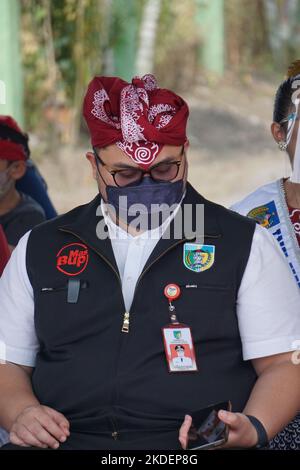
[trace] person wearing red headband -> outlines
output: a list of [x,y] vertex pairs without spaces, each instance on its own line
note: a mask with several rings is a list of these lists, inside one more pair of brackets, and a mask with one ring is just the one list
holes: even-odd
[[[97,194],[92,201],[35,228],[21,239],[0,280],[0,343],[6,346],[0,353],[0,359],[8,361],[0,369],[0,423],[9,433],[9,442],[2,449],[36,448],[118,450],[140,449],[171,450],[186,448],[192,419],[190,413],[213,404],[228,403],[225,410],[218,411],[218,417],[228,428],[227,448],[265,447],[270,439],[290,421],[300,407],[298,362],[295,340],[300,337],[299,293],[280,250],[270,234],[252,220],[205,199],[187,181],[187,134],[188,107],[183,99],[171,91],[159,88],[153,75],[145,75],[128,83],[117,77],[95,77],[90,83],[84,101],[83,111],[90,132],[93,151],[87,153],[97,184]],[[178,345],[184,347],[188,361],[173,361]]]
[[[83,111],[90,133],[93,152],[88,152],[87,157],[91,163],[94,175],[98,183],[100,191],[110,210],[110,214],[124,228],[130,232],[135,229],[130,222],[135,218],[136,212],[130,215],[126,206],[132,206],[136,203],[141,204],[146,210],[140,214],[141,229],[154,228],[153,206],[164,204],[170,207],[179,203],[183,196],[186,185],[187,168],[186,151],[188,144],[186,129],[189,112],[188,107],[184,100],[173,92],[158,87],[154,76],[149,74],[141,78],[135,77],[130,85],[120,78],[96,77],[91,81],[84,100]],[[163,221],[170,213],[166,210],[166,214],[161,213],[157,220]]]
[[29,230],[45,220],[45,215],[43,210],[39,204],[28,195],[21,192],[16,189],[16,182],[20,180],[26,173],[26,162],[29,157],[28,137],[22,131],[16,122],[12,117],[0,115],[0,223],[3,227],[7,239],[11,250],[16,246],[20,238]]

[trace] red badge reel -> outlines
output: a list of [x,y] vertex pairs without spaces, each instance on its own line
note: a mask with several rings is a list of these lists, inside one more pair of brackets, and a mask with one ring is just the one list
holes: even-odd
[[193,342],[190,327],[179,322],[176,314],[175,307],[172,303],[173,301],[178,299],[181,293],[180,287],[174,283],[170,283],[165,286],[164,290],[164,294],[169,303],[169,311],[171,323],[162,328],[162,330],[164,341],[164,346],[169,372],[194,372],[198,370],[197,367]]

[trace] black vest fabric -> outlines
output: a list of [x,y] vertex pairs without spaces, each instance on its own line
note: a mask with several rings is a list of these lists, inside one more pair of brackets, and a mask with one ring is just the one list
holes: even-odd
[[[34,392],[41,403],[60,411],[70,420],[72,430],[85,433],[137,432],[141,430],[165,431],[179,428],[185,414],[217,402],[231,399],[234,411],[242,411],[256,380],[256,375],[250,361],[243,361],[236,309],[237,294],[250,252],[255,223],[251,220],[204,199],[188,184],[184,204],[204,204],[205,220],[205,244],[215,245],[215,260],[211,268],[199,273],[187,269],[183,262],[183,247],[186,239],[160,239],[150,256],[138,280],[130,313],[130,333],[121,332],[125,309],[119,273],[109,239],[99,240],[96,234],[97,223],[103,219],[99,214],[100,195],[90,202],[33,229],[29,237],[26,258],[28,274],[34,291],[35,313],[35,327],[40,346],[32,379]],[[162,293],[168,282],[181,285],[196,284],[198,288],[184,289],[175,304],[179,321],[191,327],[198,367],[198,372],[169,373],[166,361],[161,328],[170,322],[167,300]],[[78,301],[74,303],[67,302],[67,284],[70,279],[80,279],[81,285]]]

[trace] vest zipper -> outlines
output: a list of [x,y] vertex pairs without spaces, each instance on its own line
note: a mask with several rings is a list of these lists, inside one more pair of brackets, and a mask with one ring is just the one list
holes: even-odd
[[[134,291],[132,303],[131,308],[134,303],[135,296],[138,285],[140,281],[143,276],[155,262],[156,262],[164,255],[170,250],[179,244],[182,243],[188,239],[181,239],[181,240],[174,244],[162,253],[151,263],[150,264],[140,275],[137,280],[136,285]],[[124,333],[129,333],[130,319],[130,311],[124,313],[122,331]]]
[[[138,278],[134,291],[131,309],[134,302],[137,288],[139,283],[141,279],[148,270],[160,259],[173,248],[186,241],[188,241],[191,239],[184,238],[171,245],[169,248],[162,253],[149,264],[146,269],[142,271],[142,272]],[[102,255],[99,251],[92,247],[90,245],[87,241],[77,234],[70,230],[61,227],[59,230],[73,235],[78,238],[84,243],[92,248],[111,268],[117,277],[122,293],[122,284],[120,276],[118,272],[106,257]],[[125,311],[123,315],[123,319],[121,332],[125,333],[129,333],[130,325],[130,312]],[[221,235],[204,235],[204,238],[219,238]],[[124,304],[124,297],[123,302]]]
[[113,431],[111,434],[112,438],[115,440],[117,440],[119,435],[119,432],[117,430],[116,424],[113,418],[111,416],[110,420],[112,425]]
[[129,332],[130,318],[130,314],[129,312],[125,312],[124,315],[123,319],[122,332],[127,333]]

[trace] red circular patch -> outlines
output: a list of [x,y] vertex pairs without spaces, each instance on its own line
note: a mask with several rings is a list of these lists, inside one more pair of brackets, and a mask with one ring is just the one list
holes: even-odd
[[66,245],[60,249],[56,256],[57,257],[56,266],[58,270],[67,275],[72,276],[78,275],[86,269],[89,257],[88,250],[87,246],[81,243],[72,243],[67,245]]
[[164,294],[167,298],[169,301],[175,300],[179,297],[181,292],[180,287],[176,284],[172,283],[165,286],[164,290]]

